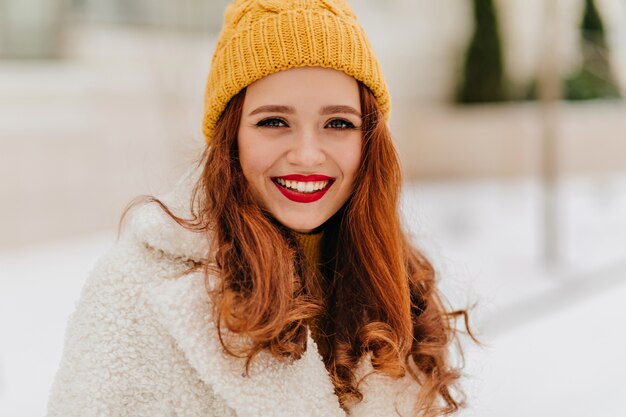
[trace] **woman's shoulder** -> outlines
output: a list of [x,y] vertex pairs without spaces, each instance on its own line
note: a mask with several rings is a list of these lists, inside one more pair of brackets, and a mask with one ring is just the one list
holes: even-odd
[[[118,240],[97,262],[87,278],[81,293],[80,304],[91,307],[100,305],[117,306],[126,310],[136,310],[140,299],[146,299],[150,291],[172,281],[178,281],[198,264],[208,262],[210,237],[205,233],[196,233],[186,229],[175,221],[158,204],[144,204],[136,207],[129,212]],[[170,193],[156,197],[179,216],[186,216],[191,195],[193,177],[188,172],[178,183]]]
[[[222,407],[209,388],[193,376],[195,371],[184,358],[179,341],[184,341],[192,337],[175,333],[201,322],[199,317],[210,322],[210,301],[203,286],[206,281],[201,272],[187,272],[207,253],[208,241],[206,236],[188,231],[180,226],[156,205],[139,206],[131,212],[120,238],[106,254],[99,259],[83,286],[80,298],[70,319],[66,333],[64,352],[50,396],[49,411],[50,416],[95,415],[94,407],[115,414],[123,403],[132,415],[160,415],[160,407],[179,407],[183,410],[195,407],[201,411],[184,415],[216,415],[209,409]],[[190,198],[185,185],[180,183],[174,191],[161,199],[181,216],[180,203]],[[186,403],[176,403],[185,397]]]
[[186,316],[180,316],[179,312],[189,311],[188,316],[193,318],[195,310],[204,317],[210,317],[211,311],[206,293],[194,290],[201,288],[202,278],[198,273],[184,274],[189,262],[173,259],[163,252],[151,249],[135,240],[126,238],[121,240],[99,260],[82,289],[81,296],[69,321],[65,337],[64,353],[50,394],[49,416],[65,416],[128,413],[138,416],[158,415],[165,413],[174,415],[185,409],[184,415],[232,415],[211,410],[226,410],[222,400],[214,396],[212,390],[195,376],[195,371],[187,362],[177,341],[180,337],[172,332],[188,322]]

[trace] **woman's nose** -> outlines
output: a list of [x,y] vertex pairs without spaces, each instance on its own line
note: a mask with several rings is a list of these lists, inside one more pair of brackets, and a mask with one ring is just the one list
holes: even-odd
[[322,148],[319,135],[314,130],[298,132],[294,137],[292,145],[287,155],[287,161],[291,164],[306,167],[318,166],[324,163],[326,159],[326,155]]

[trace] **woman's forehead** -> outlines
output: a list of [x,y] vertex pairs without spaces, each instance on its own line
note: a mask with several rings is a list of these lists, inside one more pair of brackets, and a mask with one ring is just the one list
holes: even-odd
[[311,107],[318,108],[332,106],[349,106],[360,110],[360,102],[358,84],[354,78],[338,70],[320,67],[300,67],[277,72],[258,80],[247,87],[244,105],[244,113],[251,111],[253,107],[264,106],[285,106],[285,110]]

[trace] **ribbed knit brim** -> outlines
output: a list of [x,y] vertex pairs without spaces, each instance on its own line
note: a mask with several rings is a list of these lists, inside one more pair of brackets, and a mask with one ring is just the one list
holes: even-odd
[[244,88],[259,79],[278,71],[305,66],[318,66],[337,69],[364,83],[374,94],[386,118],[389,114],[390,104],[387,87],[378,62],[361,26],[357,22],[356,17],[343,0],[245,0],[233,2],[226,11],[224,26],[213,58],[206,89],[203,130],[207,143],[210,143],[215,125],[230,99]]

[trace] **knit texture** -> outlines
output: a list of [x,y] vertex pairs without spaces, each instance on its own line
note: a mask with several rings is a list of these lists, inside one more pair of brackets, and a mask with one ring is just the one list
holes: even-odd
[[321,251],[321,246],[323,234],[323,230],[316,233],[302,233],[293,231],[293,235],[307,260],[313,268],[317,269],[319,267]]
[[390,101],[388,91],[379,63],[369,42],[355,15],[344,0],[236,0],[226,9],[223,28],[214,53],[206,87],[203,131],[206,141],[210,143],[215,125],[230,99],[244,88],[259,79],[276,72],[296,67],[315,66],[337,69],[364,83],[373,92],[386,119],[390,110]]

